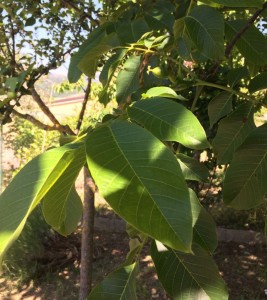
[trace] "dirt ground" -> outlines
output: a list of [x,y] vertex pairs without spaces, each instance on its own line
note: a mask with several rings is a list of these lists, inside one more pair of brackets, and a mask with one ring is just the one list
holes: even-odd
[[[34,280],[29,280],[28,282],[14,281],[3,276],[0,280],[0,300],[37,300],[41,299],[48,300],[73,300],[78,298],[79,280],[79,251],[80,249],[79,234],[75,234],[66,239],[62,237],[57,237],[57,240],[52,241],[46,240],[44,257],[34,257],[37,264]],[[266,246],[260,245],[237,244],[232,242],[230,243],[220,243],[215,253],[215,259],[219,267],[221,273],[227,284],[230,295],[229,300],[267,300],[267,295],[263,292],[267,287],[267,250]],[[122,262],[128,250],[128,238],[126,234],[115,234],[96,232],[95,237],[94,260],[94,272],[93,276],[95,284]],[[149,246],[146,246],[143,251],[140,269],[140,273],[137,280],[137,299],[141,300],[158,299],[162,300],[169,299],[164,292],[157,278],[153,264],[149,255]]]

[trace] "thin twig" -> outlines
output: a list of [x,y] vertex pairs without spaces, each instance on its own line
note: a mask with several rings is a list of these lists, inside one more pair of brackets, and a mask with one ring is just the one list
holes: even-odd
[[236,43],[245,32],[252,26],[254,22],[260,15],[266,8],[267,10],[267,2],[265,2],[262,8],[256,11],[248,21],[244,27],[239,31],[237,32],[231,41],[227,46],[225,52],[225,56],[228,58],[233,48]]
[[91,84],[92,82],[90,77],[90,79],[88,78],[87,86],[85,92],[83,101],[81,110],[79,116],[75,132],[77,134],[79,133],[83,120],[86,108],[89,98],[89,97],[91,90]]
[[72,1],[66,0],[61,0],[61,2],[67,6],[71,7],[72,8],[81,15],[82,18],[83,16],[88,18],[91,22],[95,22],[95,24],[99,25],[99,21],[95,19],[89,14],[84,11],[81,11]]

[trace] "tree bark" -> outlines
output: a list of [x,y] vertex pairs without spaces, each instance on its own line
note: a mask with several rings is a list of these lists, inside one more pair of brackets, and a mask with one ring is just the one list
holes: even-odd
[[83,211],[82,230],[81,253],[80,278],[80,289],[79,300],[86,300],[90,292],[92,284],[93,255],[93,244],[94,222],[94,197],[96,188],[92,178],[88,169],[84,166],[84,192]]

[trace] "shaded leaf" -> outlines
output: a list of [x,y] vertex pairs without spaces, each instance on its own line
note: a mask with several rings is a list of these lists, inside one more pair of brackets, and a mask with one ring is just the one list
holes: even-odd
[[219,11],[211,7],[203,5],[194,7],[189,15],[185,17],[185,22],[188,34],[200,53],[208,58],[213,59],[222,59],[224,55],[224,21],[223,17]]
[[[259,29],[252,25],[245,31],[237,41],[235,45],[240,52],[246,59],[249,62],[256,65],[265,65],[267,62],[267,55],[266,57],[267,49],[267,41],[265,37],[259,30]],[[226,22],[226,32],[225,30],[227,40],[230,42],[236,34],[236,33],[246,26],[247,22],[246,20],[235,20],[233,21]]]
[[233,155],[236,150],[244,141],[249,134],[255,127],[253,116],[254,111],[253,107],[250,103],[247,103],[240,105],[241,106],[230,114],[230,115],[219,122],[219,126],[216,137],[214,139],[212,145],[214,152],[217,157],[218,164],[225,164],[229,163],[232,159]]
[[147,98],[160,97],[177,99],[182,100],[188,100],[186,99],[180,95],[176,94],[176,92],[172,89],[168,87],[162,86],[160,87],[156,87],[150,88],[147,92],[142,94],[142,98]]
[[249,77],[249,73],[247,67],[242,67],[238,68],[235,68],[230,70],[227,75],[227,80],[230,86],[233,87],[240,82],[240,80],[244,78],[248,78]]
[[264,203],[264,197],[267,191],[267,124],[264,124],[251,132],[244,142],[236,152],[230,166],[227,170],[224,181],[223,198],[225,203],[237,209],[250,209]]
[[125,22],[118,22],[116,26],[116,31],[117,33],[119,38],[123,44],[127,44],[136,43],[146,32],[150,31],[150,30],[146,22],[143,18],[136,18],[138,19],[123,21]]
[[82,213],[82,205],[81,200],[76,191],[74,184],[77,177],[86,160],[85,155],[85,150],[83,146],[82,146],[68,156],[64,158],[65,162],[68,162],[68,166],[66,167],[57,181],[43,198],[43,203],[42,207],[45,219],[47,223],[53,227],[56,231],[65,236],[71,233],[76,229],[77,225],[80,220]]
[[261,0],[241,0],[243,1],[237,0],[209,0],[212,2],[226,6],[231,7],[246,7],[244,8],[251,7],[256,7],[261,8],[263,4],[263,1]]
[[201,204],[195,193],[192,189],[189,189],[193,220],[193,241],[212,254],[214,252],[217,246],[217,241],[216,224],[211,216]]
[[125,121],[115,121],[107,126],[103,126],[98,128],[88,136],[87,143],[87,158],[89,167],[92,175],[102,195],[116,212],[130,224],[140,231],[174,248],[184,251],[190,251],[192,235],[192,226],[191,209],[188,190],[182,173],[179,165],[173,154],[158,140],[151,134],[139,126]]
[[140,56],[132,55],[134,56],[129,57],[125,63],[124,66],[123,70],[120,71],[117,78],[116,87],[116,99],[118,103],[121,103],[126,102],[128,97],[139,88],[139,81],[140,65],[141,61],[140,60]]
[[208,106],[208,112],[210,123],[210,127],[211,127],[223,117],[230,113],[232,110],[232,93],[226,92],[224,91],[215,96],[209,103]]
[[260,90],[267,89],[267,72],[263,72],[255,77],[251,80],[248,87],[250,92],[250,93],[254,93]]
[[147,100],[138,101],[128,108],[128,114],[130,118],[142,125],[160,139],[166,141],[176,141],[187,147],[194,149],[203,149],[209,147],[205,132],[200,123],[193,113],[180,104],[170,100],[162,98],[152,98]]
[[203,182],[208,182],[209,172],[209,171],[205,166],[203,163],[201,163],[193,158],[187,156],[179,153],[177,156],[180,165],[184,176],[186,180],[193,180]]
[[48,151],[36,157],[32,160],[17,174],[9,185],[1,195],[0,198],[0,258],[2,259],[3,255],[19,235],[21,232],[29,215],[33,210],[58,180],[61,174],[67,169],[76,150],[77,145],[69,144],[68,145]]
[[166,249],[161,251],[155,242],[153,242],[151,248],[151,254],[153,261],[154,261],[158,276],[165,290],[170,294],[171,298],[176,300],[189,299],[199,299],[222,300],[228,299],[228,296],[225,284],[222,278],[220,277],[218,269],[213,259],[207,252],[195,244],[193,248],[194,254],[187,254],[170,249]]
[[135,279],[137,271],[137,263],[132,264],[127,266],[123,266],[114,271],[107,276],[106,276],[104,280],[97,285],[97,286],[93,288],[87,299],[90,300],[133,300],[137,299],[136,296],[136,281]]
[[106,29],[113,26],[113,24],[106,22],[103,26],[99,27],[93,31],[79,49],[77,53],[72,56],[69,68],[68,74],[68,78],[71,83],[77,82],[83,72],[85,74],[89,77],[94,77],[97,67],[99,57],[106,52],[120,45],[120,42],[116,33]]
[[33,17],[28,18],[25,23],[25,27],[34,25],[36,22],[36,21],[35,17],[31,16]]

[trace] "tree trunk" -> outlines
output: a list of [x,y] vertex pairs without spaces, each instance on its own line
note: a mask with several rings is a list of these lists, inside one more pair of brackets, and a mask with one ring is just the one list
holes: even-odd
[[93,244],[94,222],[94,205],[95,185],[91,177],[88,169],[84,166],[84,192],[83,211],[82,230],[81,253],[80,281],[80,291],[79,300],[86,300],[91,289],[92,281],[92,275],[93,253]]

